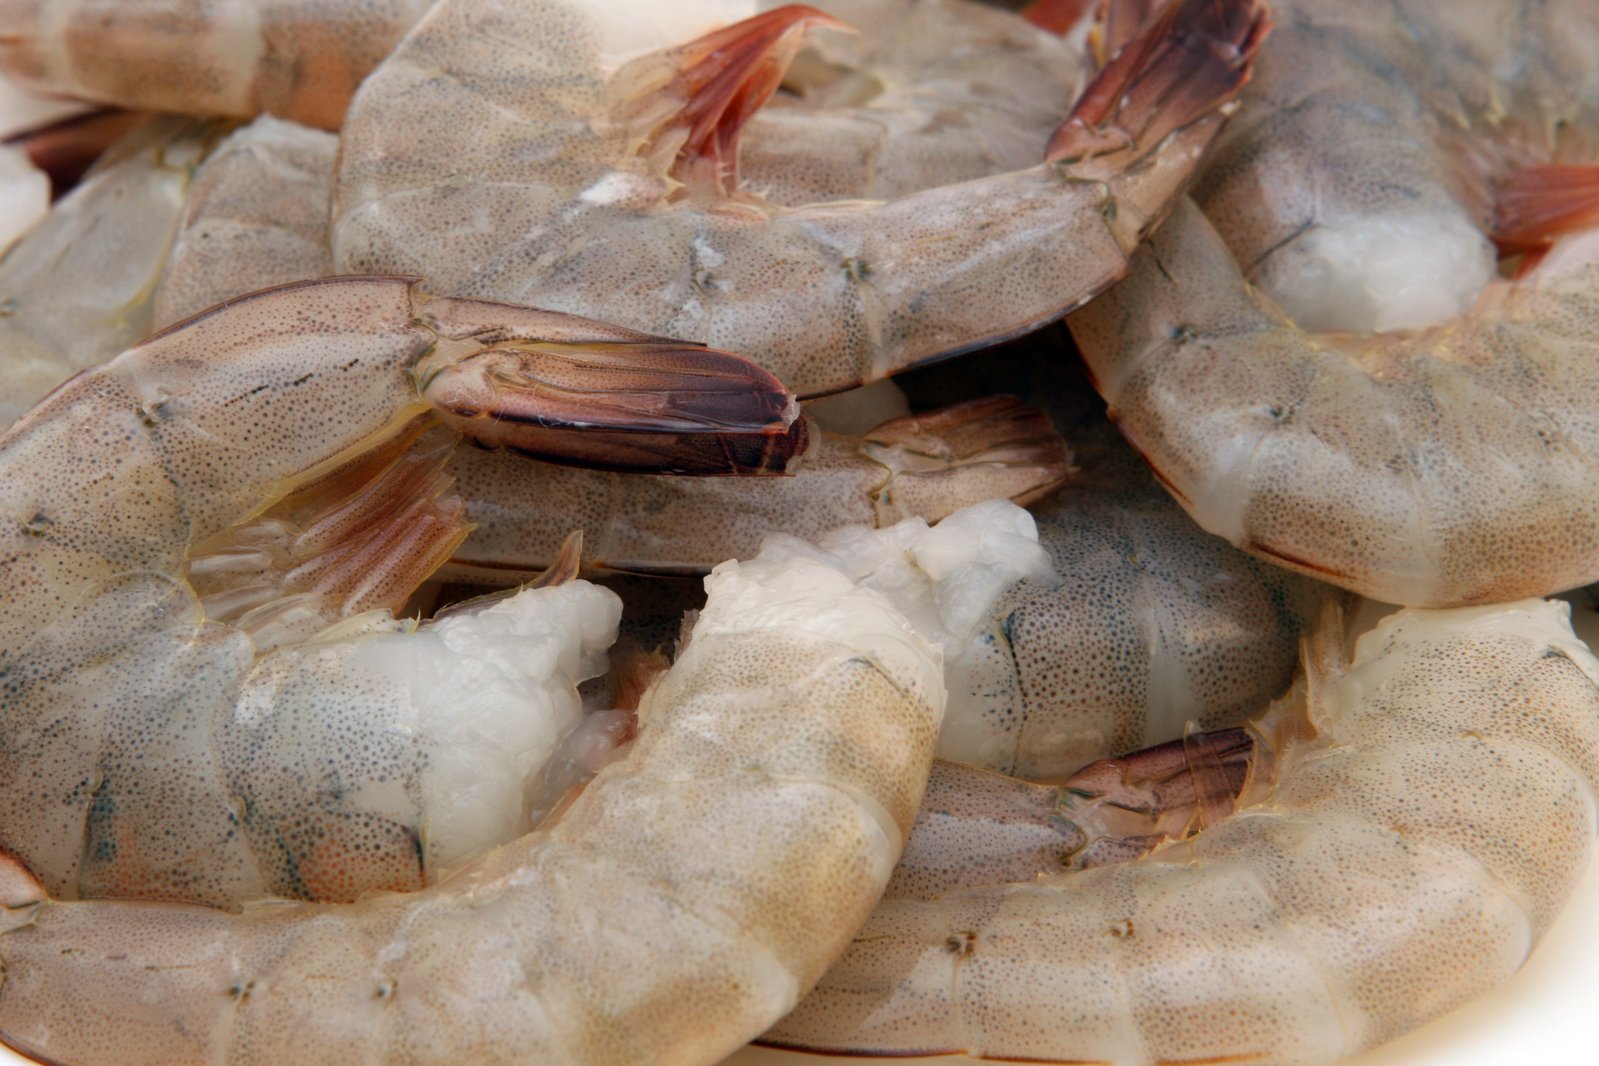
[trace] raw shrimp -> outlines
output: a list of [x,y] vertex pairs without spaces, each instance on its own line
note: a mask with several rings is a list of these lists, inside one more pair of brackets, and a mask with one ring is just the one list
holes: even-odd
[[1224,244],[1196,208],[1183,206],[1169,219],[1128,282],[1073,318],[1072,327],[1091,370],[1124,432],[1199,524],[1259,556],[1385,601],[1429,605],[1492,601],[1573,587],[1599,578],[1599,421],[1591,417],[1599,370],[1589,351],[1599,338],[1599,266],[1586,250],[1560,248],[1529,275],[1491,284],[1471,311],[1438,326],[1403,334],[1307,334],[1247,284]]
[[1318,584],[1255,560],[1200,529],[1172,502],[1126,446],[1085,430],[1071,433],[1078,473],[1065,487],[1031,507],[1060,581],[1018,585],[1001,596],[979,642],[949,668],[950,701],[939,742],[939,757],[1034,779],[1059,779],[1094,759],[1179,738],[1191,722],[1208,729],[1238,722],[1287,688],[1294,673],[1301,631],[1313,619],[1320,597]]
[[[544,683],[569,689],[602,648],[603,608],[569,590],[551,589],[544,602],[572,601],[561,623],[542,623],[520,597],[420,632],[389,616],[466,535],[461,506],[441,471],[456,435],[428,419],[557,458],[628,465],[657,454],[673,459],[671,436],[686,432],[684,459],[758,470],[795,448],[793,399],[767,374],[740,358],[552,313],[416,295],[411,279],[344,278],[267,290],[197,317],[64,384],[0,438],[1,597],[0,640],[0,849],[15,855],[56,895],[168,896],[222,904],[261,894],[351,896],[370,886],[414,885],[449,855],[433,853],[431,833],[468,816],[421,800],[428,770],[460,761],[440,754],[451,742],[476,753],[475,724],[449,721],[457,701],[501,715],[539,704]],[[507,643],[546,624],[574,635],[541,656],[510,657]],[[527,725],[505,742],[510,759],[536,751],[548,726]],[[494,801],[516,811],[521,792],[509,784]],[[462,664],[434,678],[418,664],[456,661]],[[340,742],[364,726],[377,734],[359,746]],[[470,773],[464,797],[491,798]],[[506,439],[523,422],[531,437]]]
[[[1422,3],[1279,6],[1282,25],[1242,116],[1195,192],[1217,232],[1189,209],[1172,220],[1123,286],[1073,318],[1072,328],[1122,427],[1202,526],[1261,556],[1389,602],[1438,607],[1548,594],[1599,579],[1599,427],[1593,399],[1599,392],[1599,238],[1594,233],[1599,84],[1590,56],[1599,45],[1599,9],[1587,3],[1492,6]],[[1496,275],[1494,241],[1522,258]]]
[[749,563],[723,565],[708,580],[709,599],[678,662],[642,699],[639,736],[623,759],[599,773],[558,819],[419,893],[371,895],[356,905],[264,905],[237,915],[175,904],[52,901],[15,863],[0,868],[0,1035],[23,1052],[76,1066],[237,1062],[715,1062],[788,1010],[846,942],[885,885],[917,807],[932,753],[944,689],[935,641],[958,638],[1002,585],[1043,562],[1024,511],[1000,502],[958,514],[933,531],[917,520],[883,531],[852,530],[822,552],[785,537]]
[[327,213],[330,207],[336,137],[326,132],[263,116],[221,142],[197,171],[183,207],[178,233],[154,296],[154,321],[158,329],[237,295],[281,284],[331,275],[331,255],[327,245]]
[[[1027,503],[1059,483],[1071,467],[1068,449],[1045,417],[1011,398],[992,398],[963,403],[932,414],[888,421],[862,434],[818,433],[792,478],[727,481],[617,474],[532,463],[500,451],[459,450],[446,466],[475,529],[442,572],[447,578],[500,585],[513,583],[550,564],[570,529],[584,529],[584,560],[590,568],[673,574],[704,573],[723,559],[748,558],[774,528],[812,539],[829,530],[854,523],[887,525],[913,515],[932,521],[979,500],[1007,496]],[[329,273],[325,213],[331,195],[333,140],[328,134],[265,118],[231,136],[200,169],[156,301],[157,323],[172,321],[208,305],[285,280]],[[904,402],[885,381],[890,396],[862,401],[867,411]],[[820,405],[832,410],[851,397],[843,393]]]
[[0,68],[30,88],[123,106],[198,114],[249,117],[264,112],[327,128],[338,128],[354,89],[426,10],[432,0],[257,0],[249,5],[212,0],[0,0]]
[[[648,9],[548,0],[507,7],[480,0],[447,0],[434,8],[358,93],[344,127],[333,237],[336,269],[415,271],[453,294],[528,300],[747,351],[803,396],[831,392],[1028,329],[1082,303],[1123,273],[1128,253],[1169,206],[1221,123],[1268,25],[1263,8],[1250,0],[1184,0],[1098,74],[1035,167],[895,199],[782,208],[737,188],[737,130],[773,89],[806,30],[836,21],[809,8],[783,7],[664,51],[644,51],[707,28],[699,6]],[[718,4],[716,13],[744,13],[736,4]]]
[[222,132],[216,124],[168,117],[138,129],[113,148],[96,170],[0,261],[0,427],[7,426],[53,388],[81,369],[103,362],[151,332],[150,297],[176,230],[180,207],[195,167]]
[[1015,15],[967,0],[824,0],[816,7],[845,22],[857,32],[817,34],[796,57],[771,101],[751,117],[740,135],[738,167],[742,185],[768,203],[792,206],[837,199],[890,199],[923,190],[1033,166],[1093,69],[1080,32],[1069,40],[1040,30]]
[[[1045,803],[1023,786],[971,790],[964,825],[946,795],[941,825],[925,825],[947,842],[986,840],[994,855],[978,864],[924,850],[921,876],[908,870],[815,991],[763,1040],[784,1045],[896,1053],[958,1051],[1007,1060],[1142,1063],[1185,1061],[1328,1062],[1395,1036],[1489,988],[1519,966],[1565,900],[1593,848],[1599,757],[1599,663],[1571,633],[1564,604],[1526,602],[1444,611],[1401,610],[1362,638],[1347,669],[1309,657],[1308,720],[1281,707],[1281,745],[1261,730],[1249,742],[1256,763],[1237,812],[1136,861],[1060,873],[1063,855],[1074,862],[1107,822],[1128,821],[1148,795],[1114,771]],[[1032,828],[1013,834],[1015,866],[981,826],[1011,820]],[[1207,744],[1212,767],[1227,764],[1235,749]]]
[[584,529],[584,558],[587,566],[640,573],[701,574],[722,559],[750,557],[767,533],[776,529],[811,540],[836,527],[862,523],[883,527],[912,516],[932,521],[984,499],[1009,497],[1025,504],[1056,487],[1071,469],[1069,449],[1045,417],[1013,398],[993,397],[888,422],[858,437],[819,432],[792,477],[777,479],[687,479],[604,473],[511,461],[502,454],[462,449],[448,467],[476,528],[443,570],[447,577],[498,584],[513,582],[548,564],[567,529]]

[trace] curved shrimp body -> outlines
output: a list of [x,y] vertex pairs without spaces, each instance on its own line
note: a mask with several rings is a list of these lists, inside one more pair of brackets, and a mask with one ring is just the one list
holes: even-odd
[[785,539],[751,562],[718,567],[687,649],[640,703],[640,735],[623,759],[601,771],[560,818],[417,894],[371,896],[353,906],[279,905],[229,915],[192,906],[50,901],[14,866],[0,882],[6,917],[0,928],[0,1030],[8,1044],[55,1061],[72,1063],[307,1062],[715,1062],[791,1007],[864,918],[889,876],[920,799],[942,706],[942,675],[934,644],[988,607],[986,595],[951,609],[979,583],[992,592],[1030,565],[1024,511],[991,505],[929,532],[922,522],[851,534],[837,555]]
[[1085,43],[1042,31],[1018,16],[967,0],[826,0],[817,7],[849,24],[857,33],[817,33],[787,72],[782,91],[748,121],[740,137],[739,172],[744,185],[768,203],[796,206],[825,200],[894,198],[929,188],[1032,167],[1093,69]]
[[331,254],[327,246],[327,223],[337,138],[330,133],[264,116],[221,141],[196,172],[183,207],[179,229],[154,296],[153,320],[158,329],[246,292],[332,274]]
[[426,10],[432,0],[281,0],[242,5],[213,0],[5,0],[0,5],[0,24],[8,28],[0,47],[0,68],[32,89],[124,106],[195,114],[249,117],[264,112],[331,129],[338,127],[354,89]]
[[[707,416],[717,430],[793,406],[761,371],[733,356],[656,341],[564,316],[467,301],[422,299],[408,279],[344,278],[266,291],[191,320],[66,383],[0,438],[1,670],[12,679],[0,701],[0,848],[20,858],[54,893],[172,896],[223,904],[263,893],[352,896],[367,887],[413,886],[451,856],[429,845],[429,824],[442,831],[450,804],[420,805],[426,772],[482,749],[471,723],[451,724],[456,702],[532,722],[494,740],[518,758],[546,750],[578,705],[570,687],[594,670],[617,611],[609,593],[546,590],[547,611],[522,598],[419,633],[389,616],[466,535],[459,502],[441,471],[456,434],[425,423],[439,410],[456,424],[533,422],[538,451],[562,451],[548,427],[577,420],[585,437],[637,418],[667,430]],[[500,821],[521,814],[521,786],[499,788]],[[379,739],[351,748],[338,739],[370,729]],[[581,441],[578,460],[593,463],[606,449]],[[465,648],[471,662],[437,676]],[[519,633],[531,647],[511,655]]]
[[891,420],[859,436],[819,432],[792,477],[767,479],[689,479],[613,474],[521,462],[503,454],[463,448],[448,466],[475,528],[445,569],[446,576],[498,584],[518,580],[552,561],[566,530],[584,529],[584,559],[587,566],[638,573],[701,574],[723,559],[751,557],[767,533],[776,529],[809,540],[846,525],[888,526],[912,515],[932,522],[981,500],[1010,497],[1023,504],[1053,489],[1070,471],[1069,450],[1045,417],[1008,396],[973,401],[923,415]]
[[180,208],[194,170],[221,132],[214,124],[167,118],[138,129],[117,145],[95,171],[24,238],[0,264],[0,356],[0,426],[7,426],[53,388],[77,371],[107,360],[151,331],[150,297],[176,232]]
[[1599,378],[1590,350],[1599,335],[1599,263],[1590,254],[1550,255],[1531,275],[1490,285],[1470,312],[1428,329],[1397,335],[1307,334],[1247,284],[1223,242],[1196,209],[1180,207],[1138,261],[1133,278],[1073,318],[1071,326],[1112,415],[1188,511],[1205,528],[1262,557],[1384,601],[1422,605],[1488,602],[1579,586],[1599,577],[1599,484],[1591,474],[1599,444],[1591,414]]
[[[1595,782],[1599,780],[1599,662],[1571,635],[1565,605],[1528,602],[1436,612],[1403,610],[1360,639],[1352,666],[1328,676],[1312,665],[1308,713],[1322,739],[1284,746],[1270,794],[1193,836],[1133,862],[1063,873],[1006,870],[1014,883],[985,884],[982,865],[932,879],[903,878],[810,998],[763,1039],[778,1044],[862,1051],[964,1051],[992,1058],[1133,1063],[1184,1061],[1327,1062],[1381,1042],[1463,1002],[1516,970],[1555,915],[1590,855],[1595,833]],[[1013,803],[991,788],[975,794],[969,809],[981,820],[998,804],[1043,829],[1048,818],[1074,818],[1071,806],[1045,811],[1027,794]],[[1038,835],[1019,834],[1018,852],[1039,847]]]
[[[1044,162],[1028,169],[887,201],[780,208],[736,187],[737,130],[775,85],[804,28],[833,21],[810,9],[785,8],[688,40],[703,24],[663,33],[626,9],[556,1],[505,7],[479,0],[440,3],[362,88],[344,129],[333,236],[336,269],[418,270],[443,292],[533,301],[749,352],[803,396],[831,392],[1028,329],[1086,300],[1123,273],[1127,253],[1168,205],[1223,119],[1222,105],[1240,86],[1266,25],[1258,5],[1190,0],[1159,21],[1101,75],[1051,143]],[[652,53],[663,39],[688,43]]]
[[1081,474],[1032,509],[1059,580],[1051,583],[1018,585],[1001,596],[980,640],[949,669],[950,702],[939,744],[939,757],[1033,779],[1059,779],[1097,758],[1177,739],[1194,723],[1207,730],[1238,722],[1288,688],[1296,666],[1300,634],[1313,617],[1320,598],[1317,584],[1253,559],[1197,527],[1164,493],[1126,448],[1089,439],[1073,441]]
[[[1186,211],[1107,305],[1086,309],[1071,325],[1122,426],[1202,525],[1253,552],[1384,601],[1435,607],[1549,594],[1599,578],[1599,523],[1595,519],[1592,348],[1599,340],[1599,303],[1595,299],[1599,82],[1588,59],[1599,40],[1599,20],[1589,4],[1488,6],[1289,3],[1270,54],[1195,196],[1219,236]],[[1522,258],[1497,273],[1494,247]]]
[[[650,573],[704,573],[723,559],[751,557],[768,531],[779,529],[809,539],[849,524],[887,525],[913,515],[932,521],[985,498],[1010,497],[1024,503],[1052,489],[1070,469],[1069,451],[1045,417],[1009,397],[976,400],[914,418],[886,419],[874,426],[874,408],[903,409],[904,399],[885,381],[889,397],[839,396],[822,406],[863,407],[826,417],[865,420],[866,433],[811,432],[813,442],[790,478],[732,481],[627,475],[533,463],[506,453],[462,448],[446,466],[475,528],[444,570],[443,576],[498,585],[521,581],[554,562],[569,531],[583,529],[583,558],[587,567]],[[329,273],[325,215],[332,185],[333,137],[266,117],[229,137],[200,169],[156,299],[157,323],[173,321],[206,306],[277,282]]]
[[[1389,331],[1423,327],[1468,312],[1495,273],[1493,241],[1513,250],[1547,224],[1566,229],[1577,219],[1560,217],[1585,204],[1592,225],[1593,164],[1599,161],[1599,85],[1590,58],[1599,42],[1599,18],[1585,2],[1468,6],[1424,0],[1399,7],[1373,0],[1328,7],[1305,0],[1273,5],[1280,27],[1195,194],[1253,283],[1267,291],[1303,328],[1316,331]],[[1575,185],[1549,179],[1546,164],[1589,164],[1589,176]]]

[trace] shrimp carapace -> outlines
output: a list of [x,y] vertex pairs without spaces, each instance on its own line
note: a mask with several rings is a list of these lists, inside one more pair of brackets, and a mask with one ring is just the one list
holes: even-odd
[[[1092,104],[1065,135],[1070,145],[1092,142],[1093,153],[880,201],[830,202],[790,207],[763,201],[747,190],[717,197],[672,175],[681,134],[657,142],[658,131],[679,124],[686,86],[674,89],[682,43],[646,40],[651,29],[623,8],[564,0],[508,7],[481,0],[442,0],[363,87],[344,126],[332,228],[336,269],[424,274],[437,292],[526,301],[749,353],[804,397],[829,393],[1012,336],[1059,317],[1122,276],[1128,254],[1186,184],[1248,70],[1269,19],[1257,0],[1186,0],[1150,26],[1084,95]],[[743,78],[738,47],[713,51],[731,78]],[[744,90],[699,73],[733,102],[744,101]],[[684,30],[705,13],[685,5]],[[762,86],[772,71],[754,63]]]

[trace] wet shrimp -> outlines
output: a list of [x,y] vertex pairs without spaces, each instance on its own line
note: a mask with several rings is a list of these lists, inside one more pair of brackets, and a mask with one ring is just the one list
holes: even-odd
[[[1420,3],[1392,6],[1288,4],[1250,101],[1195,193],[1210,220],[1183,207],[1140,257],[1127,283],[1072,318],[1071,327],[1122,428],[1202,526],[1267,559],[1389,602],[1435,607],[1544,595],[1599,579],[1599,507],[1594,403],[1599,381],[1590,352],[1599,339],[1599,240],[1594,231],[1599,82],[1586,58],[1599,40],[1595,9],[1587,3],[1498,7]],[[1494,243],[1521,258],[1496,272]]]
[[1012,397],[994,397],[888,422],[860,436],[819,432],[792,477],[751,483],[743,479],[685,479],[614,474],[510,462],[504,455],[462,450],[449,466],[476,528],[443,572],[459,579],[505,584],[548,564],[565,528],[583,527],[587,566],[636,573],[701,574],[722,559],[750,557],[768,532],[778,529],[811,540],[837,527],[855,524],[886,526],[913,515],[933,522],[960,508],[995,497],[1030,502],[1059,484],[1071,468],[1069,450],[1047,419]]
[[[446,465],[473,529],[440,574],[449,579],[498,585],[517,583],[552,564],[568,531],[581,527],[585,568],[671,574],[704,573],[721,560],[753,556],[767,532],[779,529],[811,540],[836,527],[861,523],[884,526],[915,515],[931,522],[980,500],[1005,496],[1026,503],[1057,485],[1070,469],[1069,450],[1044,416],[1011,398],[977,399],[922,416],[893,418],[904,402],[885,381],[886,397],[837,396],[816,406],[817,414],[841,426],[859,418],[871,429],[847,433],[812,430],[813,441],[791,478],[726,481],[609,473],[533,463],[501,451],[461,450]],[[330,273],[325,216],[332,185],[333,137],[267,117],[227,138],[199,170],[155,301],[157,324],[174,321],[213,303],[290,279]]]
[[227,136],[197,170],[183,206],[176,237],[154,295],[153,320],[159,329],[235,296],[281,284],[331,275],[326,218],[331,199],[336,137],[329,133],[265,116]]
[[[1307,705],[1278,708],[1275,731],[1259,728],[1240,743],[1199,743],[1155,761],[1176,765],[1179,798],[1202,810],[1216,780],[1243,791],[1238,810],[1135,861],[1057,872],[1149,846],[1142,833],[1164,834],[1136,759],[1102,768],[1061,791],[956,780],[935,820],[923,816],[891,893],[817,989],[763,1040],[812,1048],[901,1053],[963,1051],[989,1058],[1136,1063],[1180,1061],[1329,1062],[1386,1040],[1483,992],[1519,967],[1567,897],[1593,849],[1599,757],[1599,663],[1571,633],[1563,604],[1526,600],[1509,605],[1397,613],[1362,638],[1348,667],[1310,657]],[[979,862],[968,861],[973,845],[991,849]],[[1007,821],[1009,840],[989,835]]]
[[354,89],[431,4],[431,0],[264,0],[247,5],[197,0],[0,0],[0,68],[18,81],[37,90],[127,107],[205,115],[250,117],[264,112],[331,129],[338,128]]
[[421,893],[369,895],[352,906],[278,904],[231,914],[176,903],[56,902],[16,863],[0,862],[0,1036],[24,1052],[75,1066],[272,1061],[445,1063],[495,1061],[715,1063],[795,1004],[871,908],[891,872],[920,799],[944,697],[937,645],[986,611],[993,592],[1042,559],[1019,508],[993,504],[959,514],[931,531],[915,520],[883,531],[855,530],[828,552],[787,538],[749,563],[719,566],[685,652],[642,699],[638,737],[620,761],[603,769],[553,823],[495,850]]
[[151,332],[151,296],[177,228],[179,211],[193,171],[222,131],[213,124],[169,117],[140,128],[113,147],[98,168],[0,261],[0,427],[6,426],[73,373],[108,359]]
[[[528,720],[502,754],[531,758],[577,704],[545,695],[542,680],[568,690],[596,660],[606,607],[570,590],[549,590],[542,601],[573,603],[552,623],[518,597],[421,630],[391,615],[466,535],[462,504],[441,469],[460,432],[587,465],[661,455],[703,472],[760,471],[804,443],[792,434],[793,401],[775,380],[741,358],[545,312],[419,295],[410,279],[343,278],[267,290],[193,318],[58,388],[0,439],[0,534],[9,546],[0,565],[0,672],[11,679],[0,699],[0,842],[56,895],[171,896],[222,905],[265,894],[351,897],[368,887],[414,887],[451,856],[434,850],[432,833],[467,818],[474,794],[515,812],[521,791],[510,783],[491,798],[459,764],[482,747],[475,725],[451,723],[456,703]],[[510,657],[516,635],[554,626],[542,656]],[[456,771],[455,795],[424,802],[432,769]],[[339,743],[360,727],[378,730],[364,746]]]
[[1251,558],[1202,530],[1175,505],[1125,446],[1084,430],[1071,434],[1077,473],[1066,486],[1031,507],[1060,581],[1021,584],[1004,593],[971,652],[949,666],[950,701],[937,752],[943,758],[1033,779],[1057,780],[1102,756],[1180,738],[1193,725],[1208,729],[1235,724],[1285,690],[1293,677],[1301,633],[1315,615],[1323,586]]
[[477,0],[448,0],[436,6],[358,93],[344,127],[333,236],[335,269],[417,271],[443,292],[536,302],[749,352],[803,396],[832,392],[1032,328],[1085,301],[1123,273],[1127,256],[1189,177],[1243,79],[1268,23],[1262,7],[1246,0],[1184,0],[1101,71],[1032,168],[892,199],[783,208],[739,188],[736,166],[738,129],[776,85],[806,31],[836,21],[810,8],[786,7],[689,39],[707,27],[684,8],[668,30],[663,8],[646,18],[625,8],[551,0],[508,8]]

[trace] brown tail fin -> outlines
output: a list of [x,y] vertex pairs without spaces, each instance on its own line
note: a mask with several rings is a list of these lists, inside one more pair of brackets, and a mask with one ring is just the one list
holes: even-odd
[[425,396],[452,427],[479,444],[561,464],[622,471],[694,475],[781,474],[807,444],[808,433],[792,394],[771,374],[744,357],[691,343],[652,337],[567,316],[468,300],[429,300],[427,310],[439,329],[465,352],[426,379]]
[[1502,254],[1536,252],[1548,247],[1570,232],[1599,225],[1599,165],[1554,164],[1524,168],[1516,172],[1499,187],[1492,224],[1492,236]]
[[679,72],[666,92],[682,100],[681,108],[664,129],[687,130],[686,139],[678,151],[672,174],[686,186],[725,196],[736,188],[737,139],[744,124],[764,105],[781,82],[807,31],[817,27],[849,28],[843,22],[810,6],[790,4],[725,27],[672,50]]
[[901,418],[884,423],[862,436],[861,452],[895,472],[875,497],[881,521],[889,522],[913,515],[933,522],[967,505],[988,499],[1010,498],[1025,505],[1056,489],[1073,472],[1071,450],[1047,417],[1014,397],[998,396],[968,401],[922,415]]
[[1064,34],[1086,16],[1091,8],[1095,6],[1097,0],[1034,0],[1020,12],[1023,18],[1042,29],[1058,35]]
[[[1170,6],[1115,54],[1090,84],[1071,113],[1052,138],[1045,157],[1049,162],[1066,162],[1102,156],[1144,157],[1174,132],[1198,124],[1234,98],[1248,80],[1254,56],[1269,31],[1271,21],[1262,0],[1183,0]],[[1126,169],[1130,158],[1115,169]]]
[[1188,737],[1089,765],[1070,778],[1062,788],[1063,816],[1084,832],[1089,842],[1074,859],[1074,866],[1092,866],[1131,860],[1166,841],[1182,838],[1229,815],[1252,774],[1256,753],[1255,739],[1247,729],[1237,728],[1208,732],[1191,732]]

